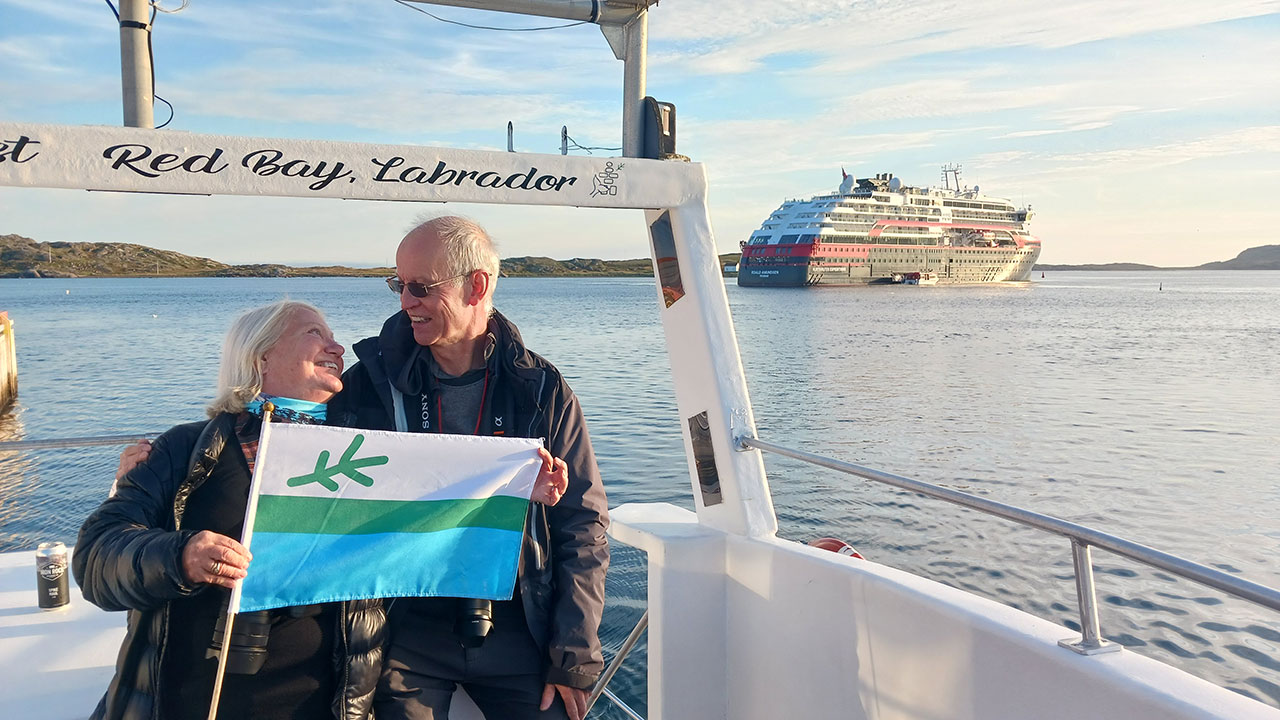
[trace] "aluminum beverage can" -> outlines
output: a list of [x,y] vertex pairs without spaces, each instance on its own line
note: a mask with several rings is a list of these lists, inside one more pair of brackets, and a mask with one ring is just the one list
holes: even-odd
[[36,552],[38,605],[41,610],[57,610],[67,606],[70,602],[69,583],[67,575],[68,565],[67,549],[63,542],[40,543]]

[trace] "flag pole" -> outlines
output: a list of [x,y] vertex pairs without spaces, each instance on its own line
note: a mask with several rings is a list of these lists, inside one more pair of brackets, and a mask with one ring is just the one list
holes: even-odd
[[[232,590],[224,622],[224,629],[215,677],[208,720],[216,720],[231,641],[234,619],[239,610],[241,591],[241,581],[236,581]],[[241,543],[248,549],[252,533],[252,523],[256,513],[261,463],[255,461],[250,490],[242,533]],[[260,458],[265,452],[269,435],[270,418],[274,410],[274,404],[268,401],[263,403],[262,414],[263,420],[257,456]]]

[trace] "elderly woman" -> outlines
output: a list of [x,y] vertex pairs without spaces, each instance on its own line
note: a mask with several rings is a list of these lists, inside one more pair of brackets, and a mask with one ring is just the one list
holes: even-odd
[[[317,309],[304,303],[283,301],[249,311],[234,322],[224,343],[217,396],[209,408],[210,420],[175,426],[150,445],[126,451],[113,493],[83,524],[73,558],[73,572],[87,600],[107,610],[129,610],[127,635],[118,658],[116,674],[92,717],[126,720],[205,718],[209,710],[229,590],[250,568],[251,553],[239,543],[265,400],[274,406],[272,422],[325,423],[327,401],[342,388],[343,351]],[[219,707],[219,718],[366,719],[381,669],[386,624],[381,600],[361,600],[238,615]],[[568,482],[563,463],[544,453],[543,464],[533,499],[553,505]]]

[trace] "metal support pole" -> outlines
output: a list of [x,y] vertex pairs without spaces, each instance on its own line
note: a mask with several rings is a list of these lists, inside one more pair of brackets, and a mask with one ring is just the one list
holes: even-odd
[[589,695],[587,702],[587,712],[589,712],[599,698],[602,693],[607,693],[607,686],[648,626],[648,610],[646,609],[642,616],[628,636],[621,647],[599,679]]
[[1081,624],[1081,638],[1077,642],[1067,639],[1059,641],[1059,645],[1084,655],[1091,655],[1119,650],[1121,646],[1107,641],[1101,637],[1100,625],[1097,611],[1096,596],[1091,560],[1091,550],[1089,545],[1072,537],[1072,551]]
[[623,93],[623,131],[622,156],[627,157],[640,157],[643,150],[643,126],[641,119],[643,102],[646,92],[648,13],[646,9],[623,27],[625,49]]
[[121,0],[119,9],[120,17],[120,35],[123,119],[124,125],[128,127],[154,128],[152,70],[149,49],[149,14],[150,4],[148,0]]

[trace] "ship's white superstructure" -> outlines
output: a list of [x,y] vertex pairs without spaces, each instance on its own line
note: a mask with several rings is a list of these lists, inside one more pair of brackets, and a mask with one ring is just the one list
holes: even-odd
[[1017,208],[1008,199],[982,194],[979,188],[960,187],[958,166],[944,167],[944,187],[908,187],[890,173],[857,180],[846,174],[838,192],[785,202],[743,243],[738,284],[746,286],[792,286],[890,282],[895,275],[930,272],[942,283],[983,283],[1027,280],[1040,251],[1040,240],[1025,229],[1033,213],[1029,207]]

